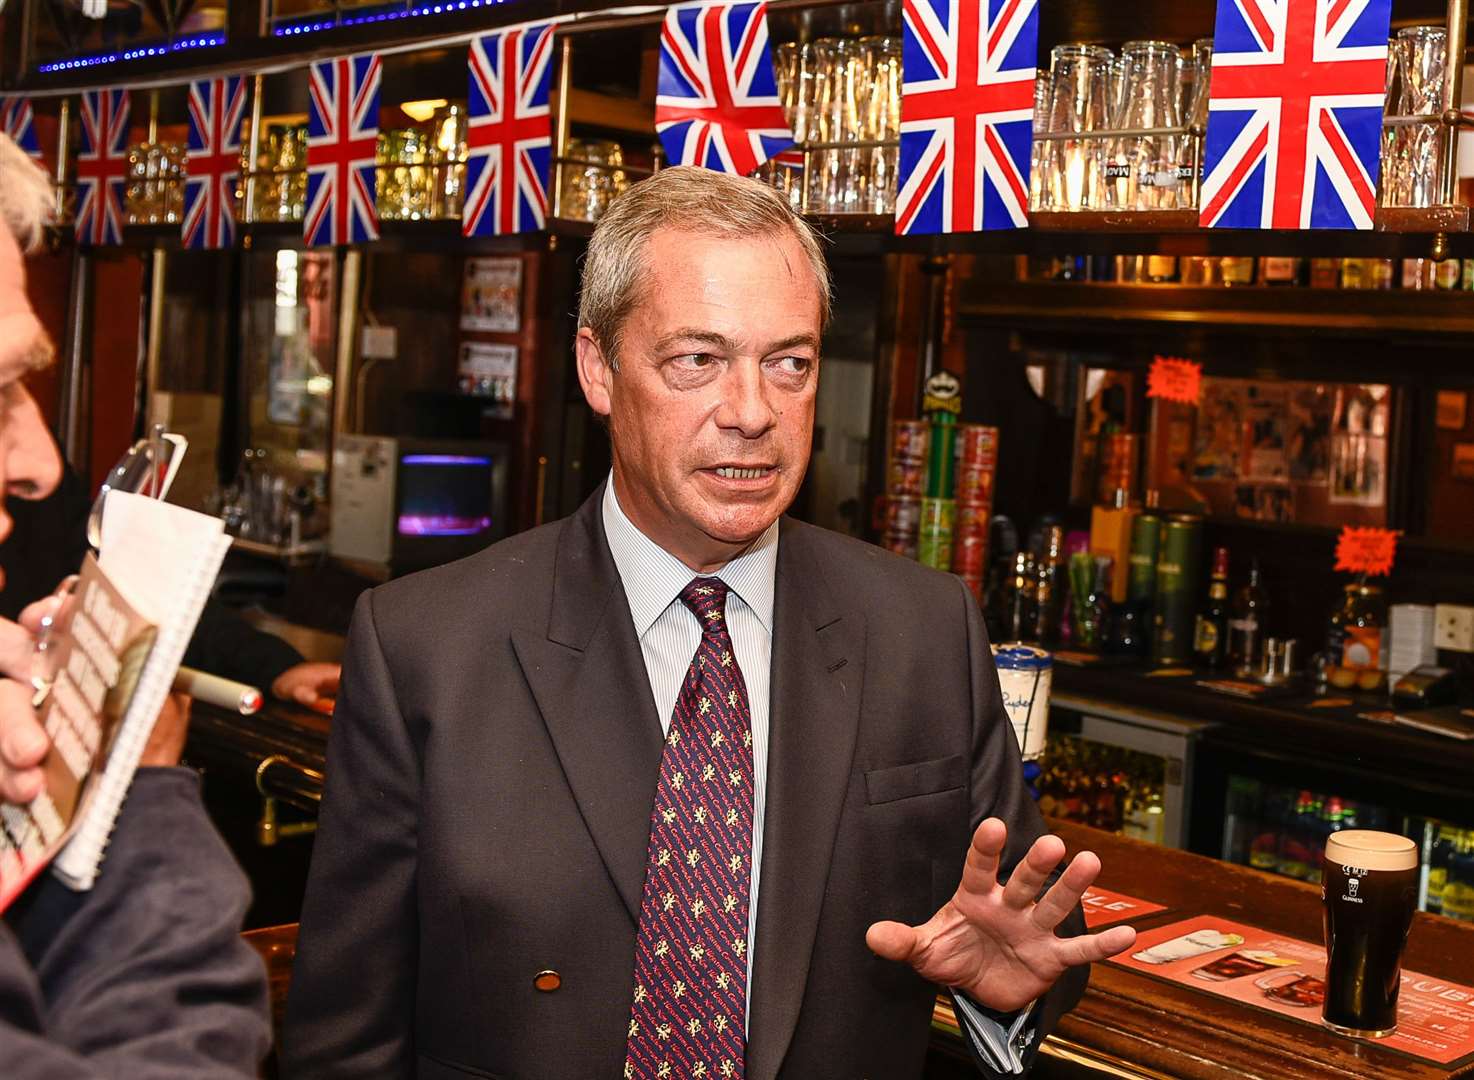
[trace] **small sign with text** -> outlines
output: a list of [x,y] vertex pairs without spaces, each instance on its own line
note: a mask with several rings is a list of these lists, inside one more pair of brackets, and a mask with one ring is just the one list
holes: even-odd
[[1154,357],[1149,373],[1147,393],[1149,397],[1196,406],[1200,401],[1202,386],[1202,370],[1200,364],[1188,359],[1159,356]]
[[1389,575],[1393,569],[1399,532],[1381,528],[1344,526],[1337,541],[1335,571],[1371,575]]

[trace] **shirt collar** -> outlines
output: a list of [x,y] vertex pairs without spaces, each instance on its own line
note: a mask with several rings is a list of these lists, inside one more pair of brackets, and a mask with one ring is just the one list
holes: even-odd
[[[629,519],[618,502],[612,473],[606,484],[602,507],[603,522],[610,550],[625,591],[637,636],[642,637],[696,574],[682,562],[650,539]],[[721,578],[757,616],[770,635],[772,629],[779,523],[775,520],[749,548],[711,575]]]

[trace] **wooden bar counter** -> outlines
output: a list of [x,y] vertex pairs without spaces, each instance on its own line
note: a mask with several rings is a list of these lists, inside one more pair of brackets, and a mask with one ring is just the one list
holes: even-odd
[[[1302,1023],[1108,964],[1096,964],[1085,997],[1044,1046],[1037,1072],[1054,1074],[1053,1065],[1086,1066],[1060,1075],[1227,1080],[1300,1080],[1304,1078],[1346,1078],[1430,1080],[1474,1076],[1474,1066],[1456,1070],[1418,1061],[1368,1042],[1342,1038],[1317,1025]],[[1321,906],[1318,887],[1207,858],[1146,844],[1063,822],[1050,822],[1072,853],[1089,848],[1103,860],[1100,887],[1168,906],[1169,910],[1131,922],[1140,931],[1200,914],[1215,915],[1314,943],[1322,941]],[[1407,968],[1467,985],[1474,981],[1474,926],[1420,913],[1415,918],[1404,960]],[[948,1008],[939,1005],[935,1026],[937,1049],[960,1049],[960,1038]]]

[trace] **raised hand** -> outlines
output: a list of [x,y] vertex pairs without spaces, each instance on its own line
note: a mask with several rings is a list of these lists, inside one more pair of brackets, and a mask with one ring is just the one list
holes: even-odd
[[874,923],[866,933],[867,944],[878,956],[910,964],[924,979],[958,989],[983,1006],[1006,1012],[1018,1010],[1046,992],[1067,968],[1099,961],[1132,947],[1136,932],[1128,926],[1113,927],[1096,934],[1062,938],[1053,933],[1099,874],[1100,860],[1090,851],[1078,854],[1042,898],[1034,899],[1065,854],[1064,842],[1050,834],[1038,839],[1005,884],[998,883],[997,873],[1007,837],[1006,827],[1000,819],[988,818],[975,831],[961,882],[951,900],[923,925],[916,927],[890,921]]

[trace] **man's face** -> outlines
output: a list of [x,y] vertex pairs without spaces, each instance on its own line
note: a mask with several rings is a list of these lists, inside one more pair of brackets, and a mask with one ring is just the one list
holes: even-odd
[[622,507],[642,532],[695,570],[713,570],[753,541],[790,505],[803,478],[810,454],[821,332],[821,300],[814,274],[799,241],[789,233],[749,239],[729,239],[662,229],[648,241],[641,297],[624,324],[616,373],[588,329],[579,332],[579,376],[592,409],[609,417],[616,489]]
[[[51,345],[27,297],[22,253],[7,227],[0,222],[0,493],[36,499],[50,494],[60,481],[61,465],[39,409],[20,380],[26,374],[50,360]],[[11,520],[0,501],[0,542],[10,534]]]

